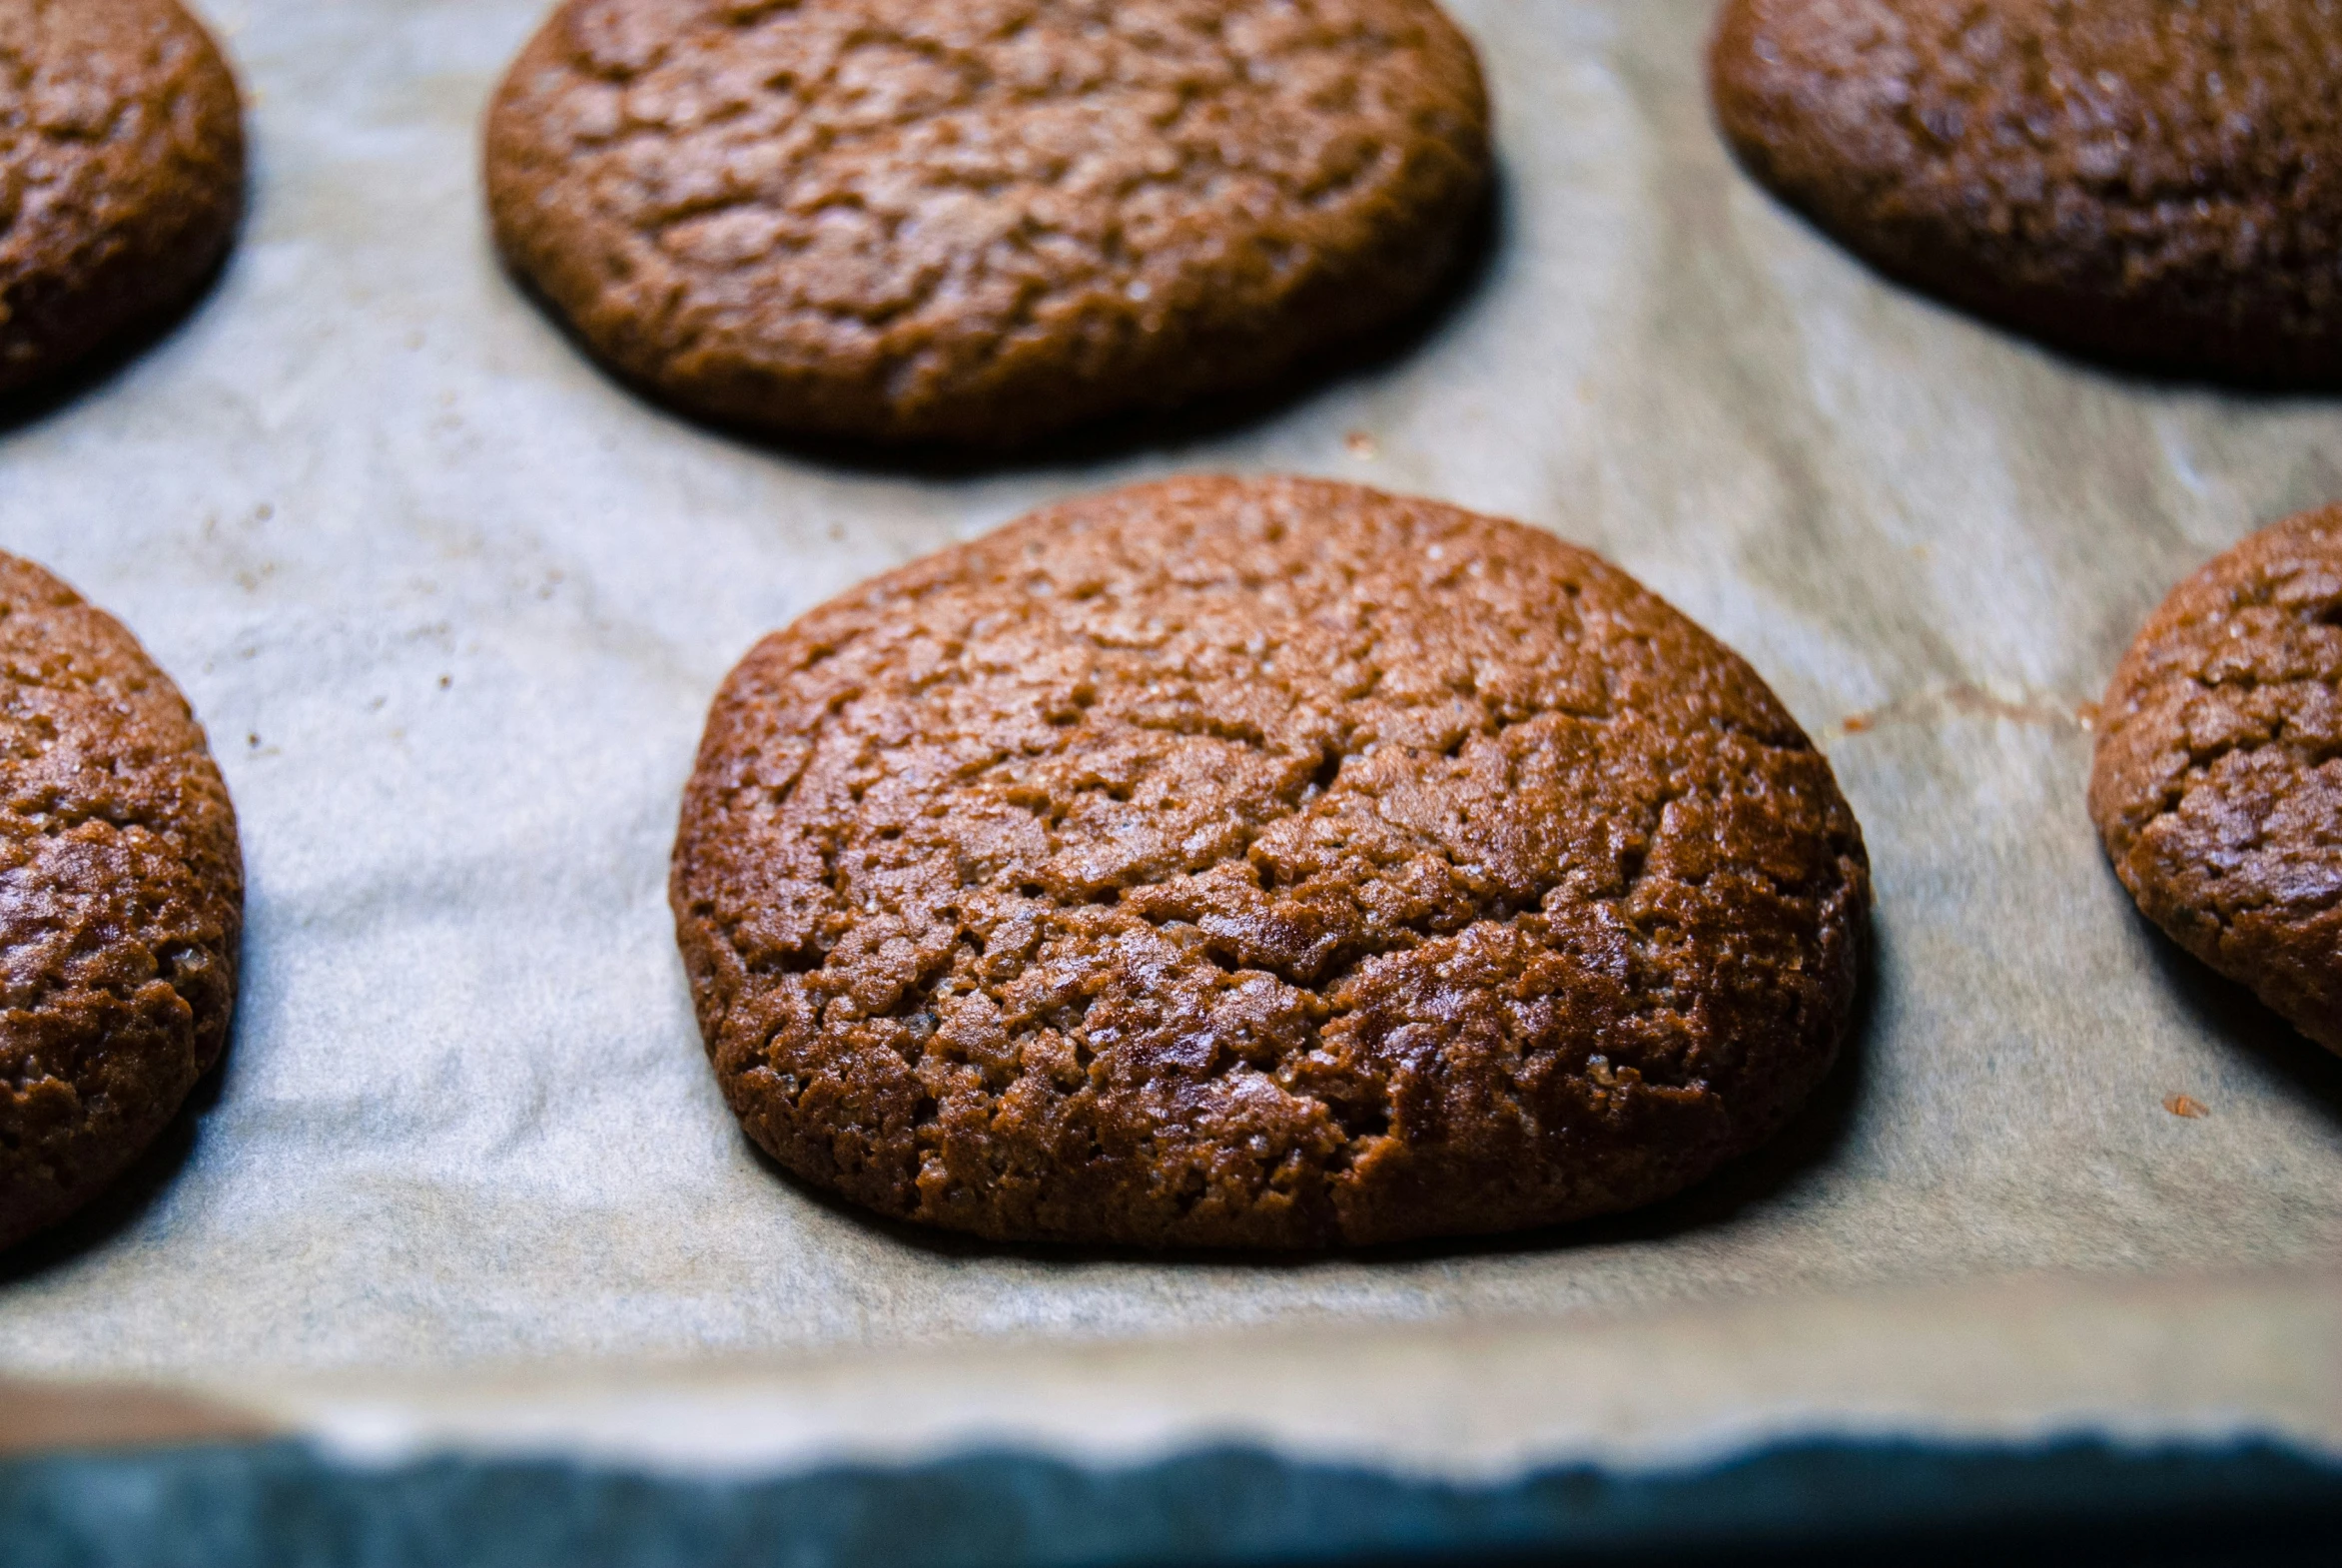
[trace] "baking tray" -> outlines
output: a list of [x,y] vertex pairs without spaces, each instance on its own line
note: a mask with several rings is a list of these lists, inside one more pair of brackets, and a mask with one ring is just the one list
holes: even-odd
[[[1581,1470],[1627,1487],[1822,1446],[2129,1461],[2187,1453],[2215,1491],[2236,1453],[2271,1486],[2342,1466],[2342,1066],[2175,952],[2138,918],[2103,864],[2082,809],[2090,703],[2137,622],[2181,574],[2262,522],[2342,494],[2342,403],[2128,379],[2058,359],[1879,281],[1739,176],[1709,128],[1700,79],[1706,0],[1450,0],[1481,46],[1498,109],[1503,194],[1484,260],[1417,331],[1215,422],[1134,428],[1005,465],[912,466],[755,444],[669,416],[596,373],[494,265],[476,178],[477,119],[537,0],[208,0],[252,96],[253,214],[218,288],[150,350],[0,423],[0,545],[46,562],[131,624],[199,708],[240,809],[250,882],[244,987],[230,1059],[162,1148],[92,1214],[0,1262],[0,1446],[206,1441],[326,1478],[512,1463],[754,1489],[813,1475],[899,1475],[983,1453],[1109,1480],[1238,1450],[1254,1476],[1350,1475],[1374,1497],[1482,1497]],[[1781,1143],[1646,1214],[1505,1240],[1276,1261],[985,1246],[874,1223],[779,1176],[736,1132],[702,1060],[664,904],[665,860],[706,700],[755,637],[861,578],[1074,491],[1195,470],[1325,473],[1525,519],[1602,550],[1747,655],[1832,756],[1877,865],[1877,952],[1847,1063]],[[1514,1540],[1420,1517],[1351,1539],[1376,1513],[1295,1481],[1246,1550]],[[1087,1537],[1067,1521],[1156,1517],[1081,1491],[1023,1538],[1210,1556],[1201,1536]],[[0,1523],[73,1494],[45,1457],[0,1467]],[[1925,1474],[1853,1490],[1924,1514],[1927,1497],[2005,1494]],[[1519,1541],[1563,1540],[1562,1515],[1518,1517]],[[1632,1518],[1706,1514],[1624,1492]],[[1208,1469],[1177,1483],[1232,1498]]]

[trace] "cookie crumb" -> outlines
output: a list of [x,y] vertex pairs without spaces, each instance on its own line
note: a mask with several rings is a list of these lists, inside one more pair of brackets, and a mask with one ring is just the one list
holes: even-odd
[[1352,457],[1362,460],[1371,460],[1378,456],[1379,450],[1378,443],[1371,434],[1361,429],[1353,429],[1347,433],[1344,439],[1345,448]]
[[2200,1119],[2208,1115],[2207,1107],[2184,1094],[2173,1094],[2163,1101],[2164,1109],[2171,1115],[2184,1119]]
[[1841,727],[1846,734],[1860,734],[1871,729],[1877,721],[1870,712],[1857,712],[1844,717],[1841,722]]

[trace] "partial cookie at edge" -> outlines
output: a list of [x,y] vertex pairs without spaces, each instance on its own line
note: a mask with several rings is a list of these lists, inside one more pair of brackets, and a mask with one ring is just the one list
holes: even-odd
[[0,0],[0,394],[38,387],[188,303],[231,244],[242,211],[245,163],[241,107],[233,76],[209,34],[174,0]]
[[2141,630],[2113,676],[2102,706],[2088,805],[2114,869],[2143,912],[2195,956],[2251,989],[2310,1038],[2342,1052],[2342,506],[2295,515],[2252,536],[2181,583]]
[[0,554],[0,1247],[53,1223],[91,1199],[150,1144],[224,1050],[234,1007],[242,903],[242,867],[233,808],[200,729],[177,689],[121,625],[36,565]]
[[1752,175],[1886,274],[2067,351],[2132,367],[2256,383],[2329,383],[2342,377],[2342,278],[2331,264],[2342,237],[2342,103],[2329,89],[2342,75],[2342,11],[2306,0],[2205,0],[2182,7],[2154,0],[1729,0],[1709,55],[1711,93],[1719,127]]

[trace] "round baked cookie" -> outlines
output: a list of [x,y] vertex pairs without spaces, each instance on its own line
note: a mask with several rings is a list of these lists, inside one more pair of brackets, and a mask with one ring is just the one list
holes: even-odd
[[182,694],[119,623],[32,563],[0,553],[0,1247],[57,1220],[93,1196],[156,1137],[225,1047],[235,991],[242,898],[241,861],[233,807]]
[[212,272],[230,243],[243,205],[244,153],[240,104],[232,74],[208,34],[175,0],[0,0],[0,394],[45,379],[189,301]]
[[2255,382],[2317,382],[2342,372],[2342,7],[2313,0],[1727,0],[1710,55],[1713,103],[1725,136],[1756,177],[1881,271],[2071,352],[2140,367]]
[[2342,1052],[2342,506],[2298,515],[2255,534],[2181,583],[2141,631],[2116,671],[2103,703],[2088,805],[2114,868],[2145,914],[2196,957],[2249,987],[2311,1039]]
[[886,1214],[993,1237],[1290,1248],[1535,1226],[1650,1202],[1770,1136],[1827,1072],[1846,1030],[1869,907],[1865,849],[1827,763],[1746,663],[1618,570],[1542,531],[1327,481],[1204,479],[1149,485],[1059,505],[855,589],[758,644],[722,686],[684,802],[670,893],[699,1020],[724,1094],[751,1137],[789,1170]]
[[515,61],[488,116],[485,177],[501,251],[600,358],[660,397],[702,415],[778,433],[1001,446],[1123,411],[1161,407],[1269,380],[1310,354],[1390,322],[1427,298],[1461,251],[1490,184],[1488,106],[1472,47],[1429,0],[566,0]]

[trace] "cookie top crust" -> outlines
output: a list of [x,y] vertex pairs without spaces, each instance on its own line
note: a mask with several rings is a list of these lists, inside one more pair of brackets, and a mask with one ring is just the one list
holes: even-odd
[[2116,871],[2143,911],[2198,958],[2251,988],[2311,1039],[2342,1052],[2342,506],[2296,516],[2255,534],[2181,583],[2144,627],[2118,667],[2103,703],[2088,805]]
[[569,0],[518,56],[489,114],[486,160],[491,211],[502,252],[604,360],[658,395],[705,416],[786,433],[1003,445],[1126,409],[1161,406],[1274,377],[1299,357],[1387,322],[1427,297],[1462,247],[1489,183],[1488,104],[1472,48],[1430,0]]
[[244,151],[240,103],[232,74],[207,32],[174,0],[0,0],[0,394],[40,382],[186,301],[207,278],[232,240],[242,207]]
[[2342,226],[2342,7],[2314,0],[1729,0],[1711,48],[1711,85],[1718,123],[1756,177],[1884,272],[2073,352],[2132,365],[2251,382],[2322,382],[2342,376],[2342,279],[2333,266]]
[[90,1197],[153,1139],[225,1048],[235,992],[242,899],[241,860],[233,808],[200,729],[177,688],[119,623],[33,563],[0,554],[0,1246],[54,1221]]
[[1327,481],[1184,479],[1070,502],[876,580],[759,643],[722,686],[685,799],[670,892],[699,1018],[720,1082],[750,1135],[790,1170],[888,1214],[994,1237],[1293,1248],[1530,1226],[1630,1206],[1669,1193],[1773,1133],[1830,1066],[1849,1018],[1869,899],[1864,847],[1827,763],[1747,664],[1621,572],[1539,530]]

